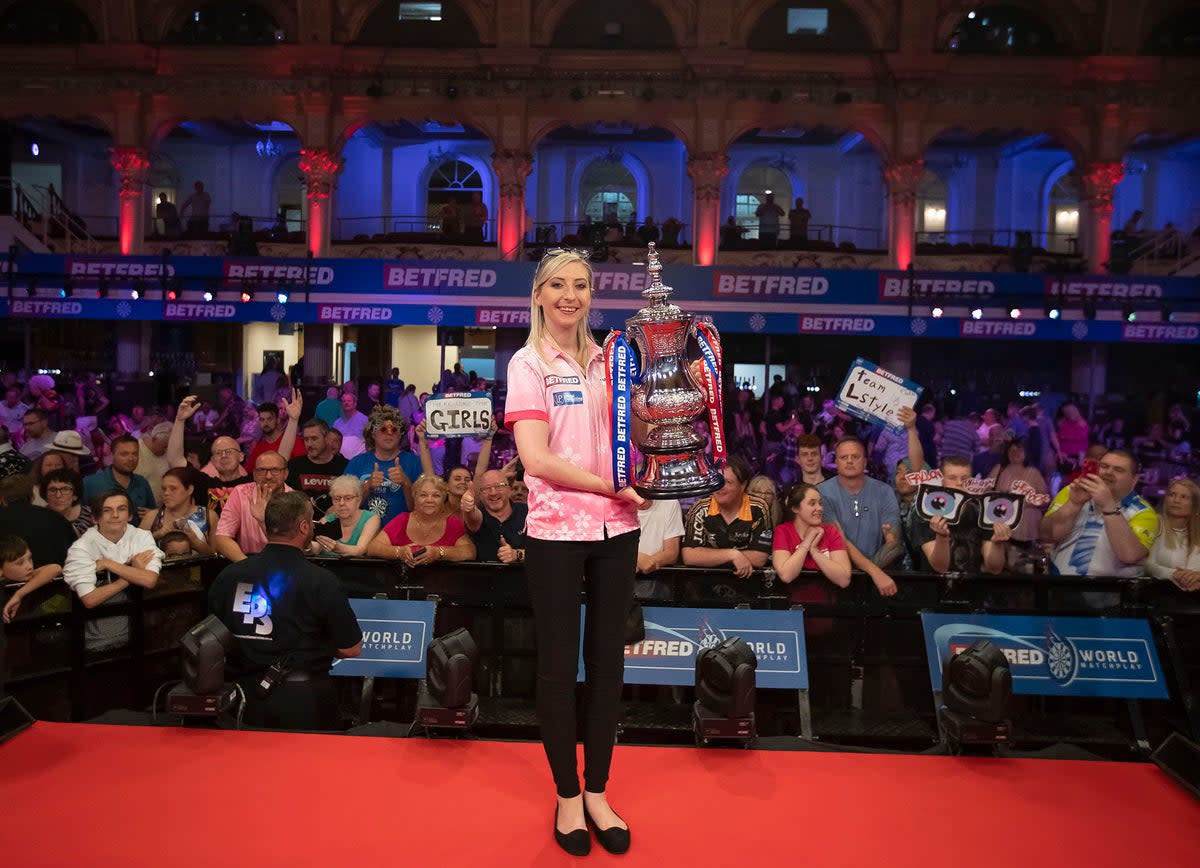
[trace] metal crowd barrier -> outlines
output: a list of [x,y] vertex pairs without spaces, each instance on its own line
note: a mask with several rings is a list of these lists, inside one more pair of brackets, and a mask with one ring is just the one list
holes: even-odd
[[[849,589],[835,589],[816,573],[799,581],[829,587],[830,602],[804,605],[811,688],[813,734],[827,741],[917,747],[937,741],[920,612],[1046,614],[1144,618],[1151,623],[1173,699],[1124,705],[1115,700],[1024,697],[1015,717],[1028,723],[1022,735],[1031,742],[1070,741],[1131,747],[1177,728],[1200,738],[1200,595],[1186,594],[1165,581],[1031,576],[949,576],[897,573],[898,595],[882,598],[865,576],[856,574]],[[154,591],[130,587],[125,601],[88,610],[59,582],[28,597],[7,632],[6,688],[41,718],[83,720],[112,709],[149,707],[156,686],[178,677],[178,638],[206,613],[206,589],[226,562],[217,556],[166,564]],[[533,703],[535,648],[523,566],[491,563],[442,564],[411,570],[400,564],[364,558],[318,558],[318,562],[338,575],[350,596],[438,600],[437,635],[466,625],[480,646],[482,663],[475,684],[481,700],[480,730],[530,737],[535,734]],[[787,608],[794,585],[783,585],[769,568],[739,580],[726,570],[670,566],[656,573],[644,602],[657,606]],[[627,712],[622,730],[652,740],[690,740],[689,707],[678,688],[627,688]],[[130,636],[127,645],[109,652],[88,652],[83,639],[86,620],[114,615],[130,616]],[[798,709],[793,691],[761,691],[767,734],[796,733],[808,696]],[[1093,608],[1079,591],[1105,593],[1104,608]]]

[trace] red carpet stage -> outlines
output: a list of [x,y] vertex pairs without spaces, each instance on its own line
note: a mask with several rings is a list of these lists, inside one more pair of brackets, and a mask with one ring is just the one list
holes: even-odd
[[[235,866],[526,866],[580,864],[557,849],[551,838],[553,796],[540,744],[280,734],[40,723],[0,747],[0,864],[15,868],[141,866]],[[633,850],[625,857],[611,857],[596,845],[589,859],[630,866],[907,866],[1089,866],[1200,866],[1200,804],[1149,764],[637,747],[617,747],[611,796],[634,824]]]

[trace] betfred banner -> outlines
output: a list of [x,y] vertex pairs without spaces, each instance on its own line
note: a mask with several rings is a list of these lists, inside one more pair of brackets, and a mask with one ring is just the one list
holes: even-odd
[[436,605],[433,601],[353,599],[349,600],[363,632],[363,648],[359,657],[347,659],[335,659],[329,673],[336,676],[368,676],[398,678],[424,678],[426,674],[426,652],[432,638]]
[[1005,655],[1011,667],[1014,693],[1032,695],[1166,699],[1170,698],[1147,620],[1138,619],[997,615],[938,614],[925,612],[921,615],[933,691],[942,691],[942,662],[982,639],[991,640]]
[[460,437],[488,433],[492,418],[492,402],[487,392],[464,392],[460,393],[438,393],[428,399],[425,406],[426,436],[431,438]]
[[[689,608],[644,607],[643,611],[645,626],[645,640],[625,648],[625,683],[687,686],[695,684],[695,660],[700,650],[717,645],[730,637],[738,637],[748,644],[757,657],[756,685],[763,688],[808,689],[808,677],[803,615],[801,610],[698,609]],[[579,679],[583,679],[582,650],[580,646]]]

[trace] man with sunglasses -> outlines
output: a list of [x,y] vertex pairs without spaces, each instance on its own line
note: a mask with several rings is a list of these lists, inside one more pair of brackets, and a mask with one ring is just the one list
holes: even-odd
[[367,450],[351,458],[344,472],[361,480],[365,507],[380,516],[381,526],[385,526],[398,515],[410,510],[412,481],[422,474],[420,459],[410,451],[405,450],[407,427],[396,409],[386,405],[380,405],[374,409],[363,432]]

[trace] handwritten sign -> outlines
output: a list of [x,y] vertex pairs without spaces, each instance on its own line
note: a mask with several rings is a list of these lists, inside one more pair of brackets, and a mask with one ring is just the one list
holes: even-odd
[[492,401],[485,392],[463,392],[459,393],[440,393],[428,398],[425,407],[427,436],[431,438],[452,437],[464,437],[488,432],[492,418]]
[[1037,492],[1029,483],[1024,480],[1018,479],[1013,482],[1011,488],[1012,492],[1024,496],[1025,502],[1031,506],[1038,507],[1046,506],[1050,501],[1051,497],[1047,494]]
[[[931,484],[940,485],[944,475],[940,469],[913,471],[904,475],[908,483],[914,485]],[[992,478],[969,478],[964,481],[961,489],[971,494],[984,494],[993,490],[996,480]],[[1017,493],[1025,493],[1018,490],[1015,483],[1013,489]]]
[[923,391],[923,387],[885,370],[867,360],[856,358],[852,363],[849,371],[835,400],[837,407],[850,415],[872,423],[881,422],[897,433],[903,430],[903,425],[897,421],[896,414],[900,407],[913,407]]

